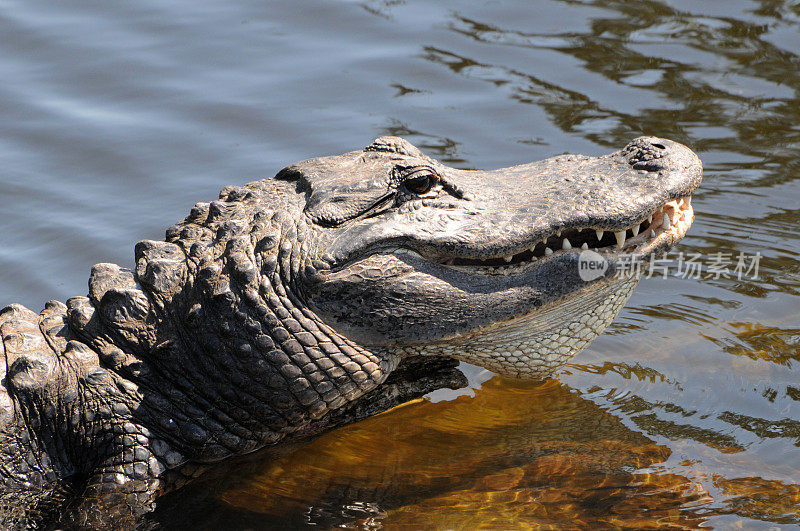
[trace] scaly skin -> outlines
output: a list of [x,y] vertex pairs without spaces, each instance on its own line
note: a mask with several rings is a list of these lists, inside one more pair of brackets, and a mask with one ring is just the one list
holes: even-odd
[[[430,159],[404,140],[384,136],[362,151],[306,161],[285,168],[275,178],[223,189],[218,201],[197,204],[186,219],[168,230],[166,240],[137,243],[133,271],[102,263],[92,268],[88,297],[73,297],[64,304],[52,300],[39,315],[15,304],[0,311],[0,325],[6,372],[0,392],[0,453],[2,457],[0,506],[6,526],[37,525],[49,520],[76,527],[131,526],[166,489],[177,487],[215,462],[289,440],[297,440],[374,413],[438,387],[463,384],[451,365],[427,356],[460,358],[512,376],[543,378],[579,351],[615,317],[636,281],[614,278],[624,256],[639,258],[674,246],[691,223],[692,209],[668,202],[689,196],[700,183],[701,166],[694,153],[677,143],[653,138],[637,139],[622,150],[603,157],[565,156],[491,172],[455,170]],[[656,211],[651,232],[615,250],[605,239],[594,244],[610,265],[604,275],[586,283],[578,277],[578,252],[568,249],[544,253],[543,237],[552,248],[562,232],[577,245],[596,229],[614,232],[641,225]],[[401,362],[410,368],[385,383]]]

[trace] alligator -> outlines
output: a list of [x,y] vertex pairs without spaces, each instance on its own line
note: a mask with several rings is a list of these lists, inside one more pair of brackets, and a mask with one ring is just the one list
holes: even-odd
[[[154,508],[157,496],[180,487],[221,460],[292,443],[389,408],[439,385],[464,385],[455,366],[461,360],[506,376],[537,379],[551,375],[603,331],[627,301],[639,277],[624,273],[631,261],[643,262],[674,247],[695,219],[690,198],[701,182],[702,164],[690,148],[666,139],[640,136],[618,151],[601,156],[564,155],[492,171],[455,169],[429,157],[403,138],[380,137],[363,150],[303,161],[282,169],[272,178],[224,188],[216,201],[196,204],[184,220],[167,229],[165,241],[139,241],[132,270],[104,262],[91,268],[88,295],[47,303],[39,315],[16,303],[0,311],[2,351],[0,398],[0,515],[6,527],[131,527]],[[581,269],[587,256],[602,266],[588,279]]]

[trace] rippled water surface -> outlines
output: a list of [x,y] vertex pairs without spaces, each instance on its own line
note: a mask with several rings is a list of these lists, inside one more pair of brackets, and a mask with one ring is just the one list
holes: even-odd
[[252,458],[171,497],[154,518],[165,527],[244,528],[303,525],[404,528],[683,526],[769,528],[777,524],[800,525],[800,5],[795,1],[456,1],[443,0],[208,2],[0,2],[0,303],[18,301],[38,309],[48,299],[84,294],[90,265],[100,261],[131,264],[134,241],[159,237],[197,201],[214,198],[220,187],[271,175],[290,161],[357,149],[383,134],[402,135],[445,162],[464,168],[508,166],[568,151],[600,155],[642,134],[670,137],[695,148],[705,163],[705,181],[693,202],[698,218],[680,250],[701,253],[762,253],[758,278],[645,278],[611,329],[554,379],[536,384],[507,380],[469,366],[470,390],[444,392],[334,432],[280,459]]

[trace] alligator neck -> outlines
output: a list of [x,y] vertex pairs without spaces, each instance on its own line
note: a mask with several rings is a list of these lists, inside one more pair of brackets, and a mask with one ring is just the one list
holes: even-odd
[[[98,264],[92,271],[89,296],[68,300],[69,326],[99,354],[101,362],[132,389],[139,402],[127,405],[135,417],[194,460],[211,461],[250,451],[279,440],[377,387],[396,366],[397,359],[389,355],[377,356],[350,341],[321,322],[296,293],[294,281],[314,240],[298,209],[287,201],[284,209],[275,209],[275,181],[222,190],[220,201],[197,205],[186,219],[167,231],[167,242],[142,241],[136,247],[136,268],[132,272],[111,264]],[[263,202],[269,196],[270,208]]]

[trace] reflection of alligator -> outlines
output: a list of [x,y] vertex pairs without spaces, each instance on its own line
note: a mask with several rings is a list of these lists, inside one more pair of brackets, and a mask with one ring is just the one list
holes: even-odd
[[[539,377],[558,367],[600,333],[623,305],[636,281],[615,275],[621,261],[669,248],[682,237],[694,217],[688,198],[700,182],[701,167],[696,155],[679,143],[640,137],[620,151],[598,158],[567,155],[492,172],[466,171],[445,167],[400,138],[384,137],[362,151],[306,161],[283,169],[275,178],[224,189],[218,201],[198,204],[184,221],[168,229],[166,242],[142,241],[137,246],[134,272],[109,264],[95,265],[89,283],[89,296],[49,303],[39,316],[16,304],[0,312],[0,325],[7,371],[0,397],[2,472],[7,521],[31,507],[43,515],[52,507],[49,494],[80,493],[64,521],[91,526],[133,517],[152,508],[156,494],[197,474],[207,464],[351,421],[425,390],[425,370],[381,386],[401,361],[418,354],[459,358],[514,376]],[[577,249],[596,248],[605,272],[590,282],[581,281]]]
[[211,472],[187,488],[162,498],[152,520],[167,530],[175,526],[236,529],[297,528],[308,522],[319,528],[375,529],[379,528],[444,529],[565,527],[587,529],[630,528],[698,528],[704,511],[692,508],[710,499],[695,482],[664,467],[650,468],[666,460],[671,451],[629,427],[580,393],[552,379],[541,382],[514,381],[495,377],[474,391],[475,396],[437,402],[420,401],[343,429],[326,433],[308,445],[278,459],[258,454],[230,462],[232,469]]

